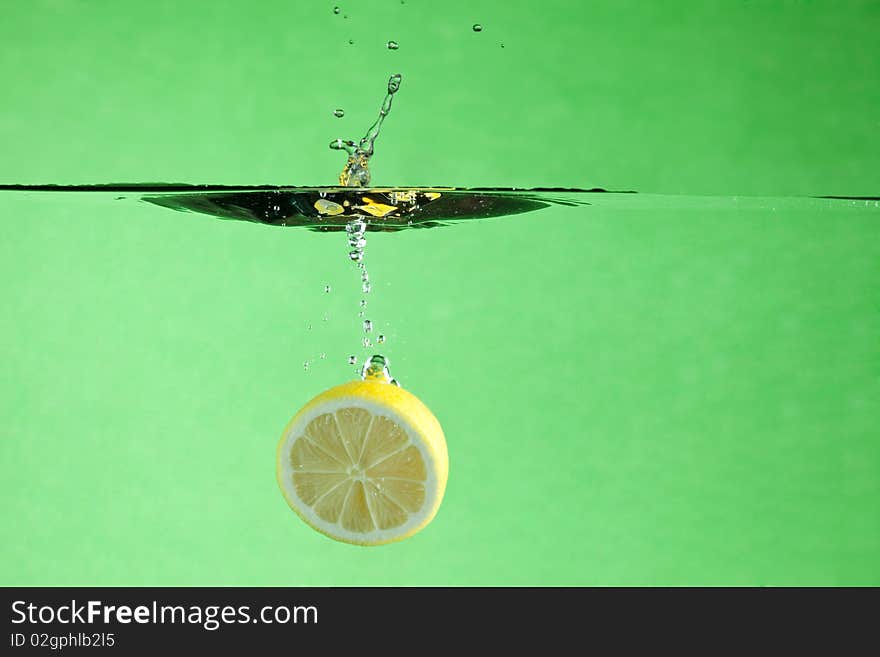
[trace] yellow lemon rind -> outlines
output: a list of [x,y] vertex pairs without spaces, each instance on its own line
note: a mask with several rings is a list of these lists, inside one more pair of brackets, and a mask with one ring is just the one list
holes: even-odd
[[[362,546],[382,545],[402,540],[415,534],[431,522],[438,510],[444,494],[448,475],[448,454],[443,430],[432,412],[416,396],[401,388],[384,382],[355,380],[330,389],[313,398],[292,418],[283,431],[276,450],[276,477],[283,496],[293,511],[313,529],[336,540]],[[290,449],[294,440],[317,415],[346,407],[358,407],[367,409],[372,413],[388,417],[406,431],[411,443],[419,449],[427,471],[425,506],[402,526],[386,530],[377,529],[365,534],[356,533],[320,519],[307,504],[301,501],[290,483],[293,469],[289,462]]]

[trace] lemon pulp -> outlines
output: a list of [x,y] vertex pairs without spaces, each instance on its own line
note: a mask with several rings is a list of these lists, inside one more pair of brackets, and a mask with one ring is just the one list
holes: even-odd
[[291,508],[311,526],[334,539],[355,544],[374,545],[400,540],[416,533],[432,520],[442,500],[448,472],[448,455],[442,429],[430,410],[411,393],[385,382],[367,380],[347,383],[324,392],[308,403],[291,421],[282,435],[277,451],[277,477],[283,494]]

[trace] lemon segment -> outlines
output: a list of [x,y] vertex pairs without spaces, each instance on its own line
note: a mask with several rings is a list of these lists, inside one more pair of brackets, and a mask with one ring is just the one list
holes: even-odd
[[347,383],[333,388],[317,396],[295,415],[282,434],[277,451],[277,474],[279,486],[290,507],[309,525],[336,540],[362,545],[378,545],[405,539],[423,528],[434,518],[444,494],[448,473],[448,455],[442,428],[430,410],[414,395],[389,383],[367,380]]

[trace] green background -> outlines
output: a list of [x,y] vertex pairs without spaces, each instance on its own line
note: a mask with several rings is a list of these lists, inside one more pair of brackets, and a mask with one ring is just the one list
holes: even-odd
[[[880,584],[880,216],[875,205],[776,201],[746,210],[732,199],[624,208],[551,209],[520,217],[370,237],[366,259],[375,284],[369,313],[387,342],[393,373],[435,411],[446,431],[451,460],[448,493],[436,520],[416,538],[370,550],[336,543],[310,530],[289,511],[274,481],[274,447],[288,418],[317,392],[352,376],[344,361],[358,350],[357,280],[339,236],[213,220],[127,201],[0,195],[0,363],[0,492],[0,583],[7,585]],[[332,184],[343,162],[329,140],[359,137],[374,118],[389,74],[401,71],[404,83],[376,149],[373,183],[481,186],[597,186],[666,194],[783,196],[880,194],[879,3],[742,0],[738,2],[340,2],[342,15],[323,2],[40,2],[3,2],[0,26],[0,181],[10,183],[176,182]]]

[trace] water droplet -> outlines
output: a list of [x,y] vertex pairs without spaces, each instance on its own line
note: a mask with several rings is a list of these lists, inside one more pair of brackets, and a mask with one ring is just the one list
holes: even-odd
[[399,44],[395,41],[392,40],[388,41],[386,45],[389,50],[396,50],[399,48]]
[[363,259],[363,253],[356,249],[349,252],[349,257],[352,261],[359,262]]
[[335,117],[340,118],[344,117],[344,113],[345,114],[343,109],[335,109],[333,113]]
[[330,288],[332,287],[328,284],[324,286],[324,292],[326,293],[330,293],[332,288]]
[[357,357],[354,355],[350,355],[348,359],[348,363],[351,365],[353,365],[357,363]]
[[362,289],[363,293],[367,294],[370,293],[371,289],[371,284],[368,280],[362,284]]
[[377,343],[381,344],[385,342],[386,338],[385,337],[383,334],[380,334],[377,338]]
[[333,13],[335,14],[339,14],[341,10],[339,6],[335,6],[333,9]]
[[474,32],[480,32],[483,30],[483,26],[480,24],[474,24],[472,29],[473,29]]
[[368,319],[365,319],[363,323],[363,330],[368,333],[372,331],[372,321]]

